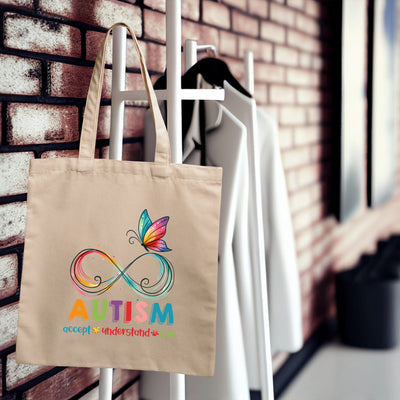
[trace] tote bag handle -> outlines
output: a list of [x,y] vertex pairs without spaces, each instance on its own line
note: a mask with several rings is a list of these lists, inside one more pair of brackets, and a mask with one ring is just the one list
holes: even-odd
[[171,162],[171,154],[170,143],[168,133],[158,105],[157,99],[148,73],[142,53],[135,35],[131,28],[125,23],[120,22],[114,24],[107,32],[104,37],[99,49],[89,87],[83,121],[79,151],[79,158],[86,159],[94,159],[96,138],[100,104],[104,73],[105,58],[107,43],[107,39],[112,29],[117,26],[123,26],[128,30],[132,37],[139,56],[141,74],[144,81],[147,94],[155,125],[156,135],[155,162],[167,164]]

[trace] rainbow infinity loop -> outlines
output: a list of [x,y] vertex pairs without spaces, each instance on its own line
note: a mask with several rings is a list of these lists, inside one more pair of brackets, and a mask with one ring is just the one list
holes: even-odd
[[[172,264],[164,257],[158,254],[150,252],[145,253],[137,257],[124,268],[123,268],[110,256],[106,252],[96,249],[84,249],[77,254],[71,263],[70,272],[71,278],[77,290],[85,295],[98,295],[107,291],[122,277],[128,285],[136,294],[146,298],[163,298],[169,293],[174,284],[174,280],[175,276]],[[83,267],[83,261],[85,257],[92,254],[96,254],[105,259],[109,264],[113,266],[117,273],[104,279],[98,275],[91,277],[86,274]],[[155,258],[159,265],[159,270],[158,275],[154,282],[150,282],[150,278],[144,277],[138,281],[132,278],[128,271],[133,266],[135,262],[144,257],[150,257]]]

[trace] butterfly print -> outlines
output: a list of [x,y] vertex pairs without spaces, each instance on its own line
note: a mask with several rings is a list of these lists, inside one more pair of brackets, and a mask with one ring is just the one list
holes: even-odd
[[130,230],[126,233],[132,232],[136,235],[130,238],[130,243],[132,243],[131,239],[135,239],[139,241],[144,248],[148,251],[151,250],[159,252],[167,252],[172,250],[167,247],[166,241],[162,240],[166,232],[166,227],[169,220],[168,216],[163,217],[159,219],[154,222],[152,222],[148,214],[147,208],[142,213],[139,219],[138,228],[139,236],[134,230]]

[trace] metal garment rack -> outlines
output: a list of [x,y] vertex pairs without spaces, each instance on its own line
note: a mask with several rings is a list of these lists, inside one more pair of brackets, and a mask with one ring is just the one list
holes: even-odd
[[[167,100],[167,125],[170,138],[172,163],[182,163],[182,123],[181,116],[182,112],[181,105],[181,100],[224,100],[224,89],[181,89],[181,0],[166,0],[166,36],[167,90],[156,92],[158,100]],[[127,32],[125,28],[118,26],[113,31],[113,50],[111,128],[110,133],[110,146],[109,159],[122,160],[123,127],[124,123],[124,104],[126,100],[148,100],[145,91],[125,91],[126,60],[126,36]],[[170,373],[169,400],[185,400],[185,376],[182,374]],[[113,372],[112,368],[100,368],[99,400],[112,400],[112,380]],[[273,400],[272,381],[272,364],[261,366],[260,373],[266,378],[262,379],[262,386],[263,400]],[[245,63],[248,78],[245,84],[251,93],[254,89],[254,74],[252,66],[252,55]],[[269,341],[269,326],[264,323],[257,327],[260,336]],[[256,302],[261,305],[261,312],[265,297],[258,292]],[[261,349],[265,350],[265,342]]]

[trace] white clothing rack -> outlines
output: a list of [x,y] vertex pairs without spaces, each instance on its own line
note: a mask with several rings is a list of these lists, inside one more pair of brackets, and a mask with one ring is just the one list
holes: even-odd
[[[167,56],[166,60],[168,73],[167,78],[167,90],[156,91],[157,97],[160,101],[166,99],[168,104],[167,111],[167,126],[170,137],[172,162],[177,163],[182,163],[182,141],[181,100],[224,100],[224,89],[181,89],[181,0],[167,0],[166,5],[166,46]],[[119,26],[113,30],[113,50],[111,126],[110,135],[110,159],[122,160],[122,154],[124,111],[124,101],[129,100],[147,100],[146,92],[139,91],[125,91],[126,58],[126,29]],[[100,371],[99,400],[112,400],[112,368],[101,368]],[[170,381],[169,400],[185,400],[185,376],[181,374],[170,374]],[[262,390],[264,400],[273,400],[272,387],[272,372],[269,368],[263,367],[260,372],[266,381]],[[254,90],[254,74],[252,64],[252,56],[248,55],[246,59],[246,74],[248,78],[245,84],[251,94]],[[197,58],[197,45],[194,41],[192,51],[192,61],[186,61],[185,65],[189,67],[195,63],[193,55]],[[256,300],[261,302],[261,298]],[[269,390],[265,389],[269,385]],[[269,332],[266,337],[269,338]],[[260,334],[264,333],[263,329]]]

